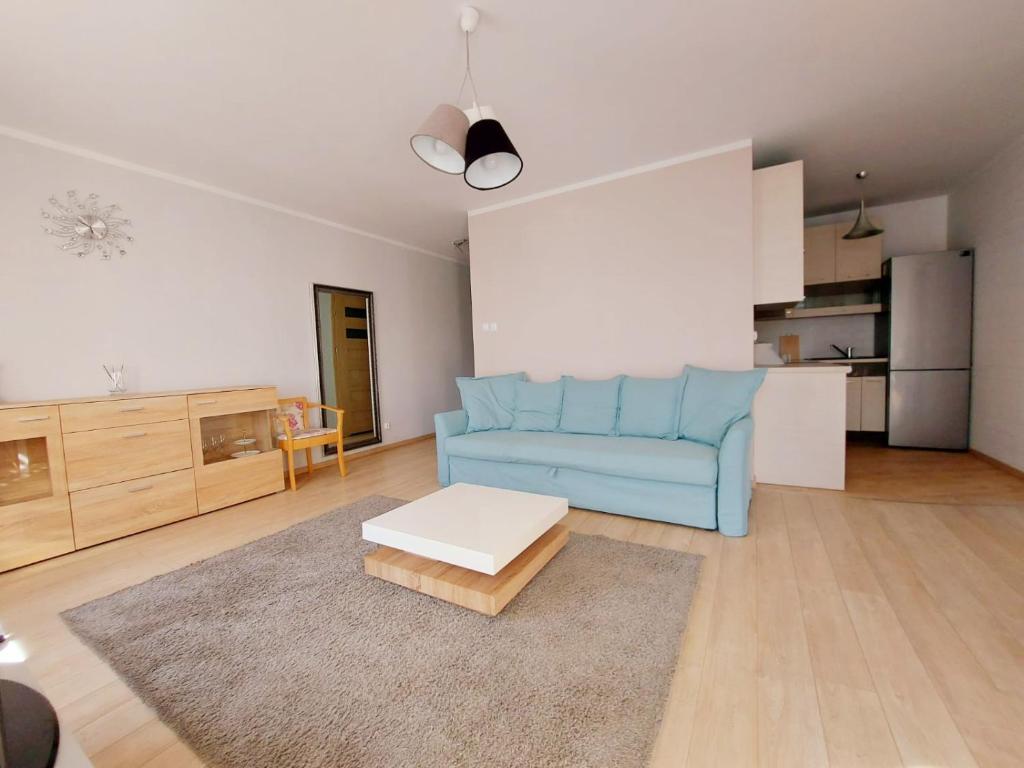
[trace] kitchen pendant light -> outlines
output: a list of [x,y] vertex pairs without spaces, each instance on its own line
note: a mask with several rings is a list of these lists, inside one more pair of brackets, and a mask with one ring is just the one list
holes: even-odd
[[857,218],[851,230],[842,236],[843,239],[850,240],[863,239],[868,238],[882,234],[885,230],[874,225],[868,217],[865,206],[865,201],[863,193],[863,182],[868,174],[866,171],[859,171],[855,176],[861,188],[861,195],[859,213]]
[[[440,104],[430,115],[410,141],[413,151],[430,166],[450,174],[462,173],[468,186],[481,190],[495,189],[510,183],[521,173],[523,166],[522,160],[491,107],[481,107],[471,69],[469,37],[479,23],[479,12],[470,5],[461,9],[460,26],[465,36],[465,72],[455,104]],[[471,108],[462,111],[457,105],[461,102],[467,81],[472,89],[473,103]]]

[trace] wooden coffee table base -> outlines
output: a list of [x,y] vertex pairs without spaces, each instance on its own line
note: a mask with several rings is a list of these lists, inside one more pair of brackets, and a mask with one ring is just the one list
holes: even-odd
[[365,570],[367,574],[490,616],[496,616],[562,548],[568,540],[569,530],[566,525],[556,524],[539,538],[496,575],[489,575],[388,547],[382,546],[364,557]]

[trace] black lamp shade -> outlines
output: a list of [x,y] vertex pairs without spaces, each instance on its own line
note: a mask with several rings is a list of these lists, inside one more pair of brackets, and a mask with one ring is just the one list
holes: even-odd
[[466,166],[464,177],[467,184],[475,189],[486,190],[499,188],[511,182],[521,173],[523,166],[521,158],[498,120],[488,118],[479,120],[470,126],[466,138],[465,160]]

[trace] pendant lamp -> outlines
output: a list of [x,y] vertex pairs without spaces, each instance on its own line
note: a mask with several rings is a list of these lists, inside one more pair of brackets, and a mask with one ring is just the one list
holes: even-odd
[[[417,132],[410,139],[411,146],[416,155],[433,168],[451,174],[463,174],[467,185],[480,190],[496,189],[510,183],[521,173],[523,166],[522,160],[491,107],[481,107],[470,65],[469,37],[478,25],[480,14],[474,7],[466,6],[461,9],[460,26],[465,36],[465,74],[455,104],[441,104],[434,109]],[[463,111],[458,107],[468,80],[474,97],[472,107]]]
[[845,239],[850,240],[863,239],[879,235],[885,230],[876,226],[870,221],[866,211],[863,191],[863,182],[868,174],[866,171],[859,171],[855,176],[861,189],[859,214],[851,230],[842,236]]

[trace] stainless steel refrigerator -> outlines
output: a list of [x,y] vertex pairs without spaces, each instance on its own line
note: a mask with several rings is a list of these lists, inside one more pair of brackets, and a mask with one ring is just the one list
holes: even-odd
[[893,257],[883,264],[883,276],[889,313],[888,442],[892,446],[966,450],[968,444],[972,350],[973,279],[973,251],[961,250]]

